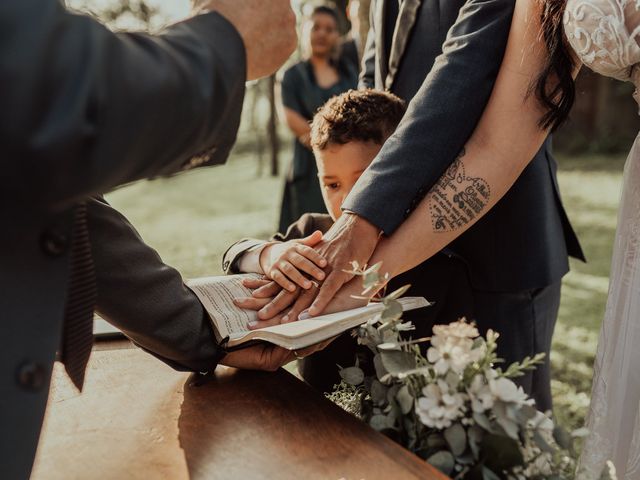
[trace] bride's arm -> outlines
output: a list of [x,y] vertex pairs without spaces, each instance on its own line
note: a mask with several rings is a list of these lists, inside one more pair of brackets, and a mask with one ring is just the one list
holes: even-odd
[[476,129],[457,159],[409,217],[392,236],[381,241],[369,264],[383,261],[383,270],[395,276],[425,261],[459,236],[490,210],[507,192],[539,149],[549,133],[538,126],[545,110],[529,87],[543,67],[547,51],[540,33],[540,2],[529,0],[517,0],[505,55],[489,102]]

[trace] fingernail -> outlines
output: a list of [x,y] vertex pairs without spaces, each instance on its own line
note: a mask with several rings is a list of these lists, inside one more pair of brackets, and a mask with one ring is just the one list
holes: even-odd
[[305,289],[309,289],[311,287],[311,283],[309,281],[305,281],[304,283],[304,287]]
[[290,316],[286,315],[284,316],[283,316],[281,320],[283,324],[284,323],[288,323],[289,321],[289,317]]
[[325,274],[324,272],[320,272],[318,276],[319,279],[322,280],[325,278]]
[[327,263],[327,261],[323,259],[320,262],[321,266],[325,266]]
[[248,324],[249,327],[254,327],[258,325],[258,322],[256,321],[249,321]]
[[299,320],[305,320],[310,318],[309,309],[306,309],[299,314],[298,319]]

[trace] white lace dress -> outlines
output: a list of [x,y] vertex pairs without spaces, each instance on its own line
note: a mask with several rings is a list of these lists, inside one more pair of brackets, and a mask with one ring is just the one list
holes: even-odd
[[[580,463],[578,479],[597,479],[607,460],[613,460],[619,479],[640,479],[640,195],[640,142],[637,137],[626,163],[613,257],[607,305],[596,356],[591,404],[587,422],[590,433],[586,441]],[[598,73],[640,85],[640,47],[636,41],[640,32],[639,19],[640,0],[568,0],[564,20],[566,36],[583,63]],[[637,102],[640,97],[637,89],[634,97]]]

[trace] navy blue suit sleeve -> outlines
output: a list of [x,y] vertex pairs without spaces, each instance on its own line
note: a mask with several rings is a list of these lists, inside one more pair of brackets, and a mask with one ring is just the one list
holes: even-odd
[[120,329],[138,345],[177,370],[206,371],[214,369],[219,359],[225,354],[217,345],[208,314],[194,293],[185,286],[179,272],[163,263],[157,252],[146,244],[128,220],[102,199],[89,199],[88,204],[88,223],[92,254],[95,266],[97,289],[98,293],[96,311],[105,319]]
[[409,104],[407,112],[397,130],[387,141],[374,161],[361,177],[344,203],[342,208],[356,213],[373,223],[388,235],[392,234],[434,185],[460,152],[473,132],[490,97],[506,47],[514,8],[514,0],[468,0],[460,11],[457,21],[450,30],[440,55],[415,96]]
[[103,192],[126,182],[180,171],[194,155],[213,152],[214,161],[223,161],[235,139],[240,119],[246,78],[246,56],[242,39],[233,26],[217,13],[204,14],[174,25],[158,36],[139,33],[114,33],[90,17],[71,13],[62,7],[59,0],[3,0],[0,4],[0,105],[0,142],[3,146],[2,164],[3,172],[0,201],[16,200],[51,209],[64,208],[82,198]]

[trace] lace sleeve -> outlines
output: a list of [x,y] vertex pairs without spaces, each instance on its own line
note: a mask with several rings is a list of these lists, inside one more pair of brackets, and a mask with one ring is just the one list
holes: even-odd
[[569,42],[582,62],[597,73],[623,80],[630,80],[634,66],[640,62],[640,47],[637,41],[640,36],[640,0],[567,0],[564,21],[566,35]]

